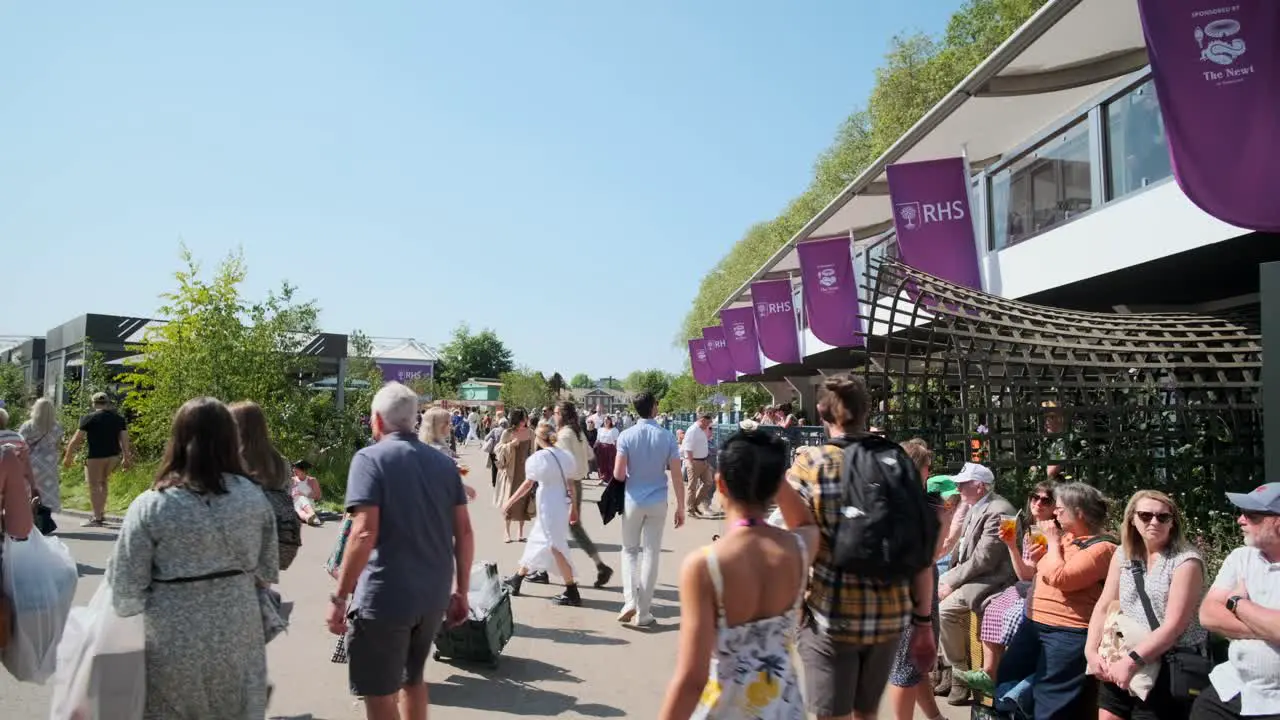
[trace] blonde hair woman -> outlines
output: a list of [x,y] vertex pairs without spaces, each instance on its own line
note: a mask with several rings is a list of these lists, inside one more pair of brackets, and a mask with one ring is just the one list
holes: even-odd
[[[458,461],[459,455],[451,448],[450,439],[452,432],[452,416],[449,411],[439,407],[432,407],[425,412],[421,420],[419,430],[419,439],[424,443],[444,454],[455,461],[461,475],[465,477],[469,469]],[[475,489],[464,482],[463,486],[468,502],[475,500],[477,494]]]
[[[1112,558],[1103,592],[1093,610],[1085,652],[1090,672],[1101,681],[1099,696],[1099,720],[1128,719],[1142,714],[1172,720],[1190,717],[1191,702],[1174,698],[1160,663],[1164,655],[1175,649],[1201,651],[1208,634],[1197,620],[1204,587],[1204,562],[1198,551],[1185,539],[1180,511],[1171,497],[1156,490],[1140,490],[1130,498],[1123,517],[1121,547]],[[1147,631],[1144,637],[1124,637],[1124,655],[1099,652],[1112,603],[1117,600],[1124,620]],[[1152,626],[1138,584],[1138,578],[1157,622]],[[1144,697],[1134,696],[1140,688]]]
[[27,443],[34,480],[34,486],[39,495],[41,504],[52,512],[61,512],[59,462],[64,431],[56,419],[56,411],[52,401],[46,398],[39,398],[32,406],[30,419],[21,425],[18,432]]
[[552,599],[559,605],[581,606],[581,599],[569,555],[570,524],[577,522],[574,479],[577,472],[575,459],[571,453],[556,446],[556,436],[552,425],[546,421],[539,421],[534,436],[539,449],[525,462],[526,478],[507,501],[504,510],[508,510],[523,501],[537,483],[536,498],[537,514],[516,573],[504,581],[514,595],[519,595],[524,578],[534,572],[556,570],[566,583],[564,593]]

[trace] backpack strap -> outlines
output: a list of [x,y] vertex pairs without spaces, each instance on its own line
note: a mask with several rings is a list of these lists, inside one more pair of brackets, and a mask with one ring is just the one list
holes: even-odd
[[710,546],[705,546],[702,551],[706,562],[707,570],[712,582],[714,590],[717,615],[717,625],[722,629],[727,627],[727,625],[723,603],[723,579],[714,549]]
[[1076,540],[1072,542],[1078,549],[1083,550],[1087,549],[1092,546],[1103,542],[1107,542],[1118,546],[1121,542],[1113,536],[1106,534],[1101,534],[1082,540]]

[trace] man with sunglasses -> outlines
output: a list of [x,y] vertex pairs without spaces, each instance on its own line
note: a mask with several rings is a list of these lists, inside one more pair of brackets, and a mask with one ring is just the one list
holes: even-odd
[[1197,699],[1192,711],[1192,719],[1235,718],[1280,719],[1280,481],[1261,485],[1251,493],[1227,493],[1228,500],[1240,511],[1237,521],[1243,533],[1245,546],[1235,550],[1226,558],[1212,587],[1205,597],[1200,610],[1200,619],[1205,628],[1231,639],[1228,661],[1216,667],[1210,675],[1211,684]]

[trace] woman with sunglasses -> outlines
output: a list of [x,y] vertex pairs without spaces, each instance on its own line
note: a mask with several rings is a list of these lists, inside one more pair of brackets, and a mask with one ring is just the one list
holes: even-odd
[[979,639],[983,646],[984,669],[958,672],[954,675],[956,680],[977,691],[989,695],[995,694],[995,683],[990,670],[998,667],[1001,657],[1027,615],[1026,598],[1030,596],[1036,573],[1036,563],[1045,555],[1047,548],[1045,537],[1038,527],[1041,522],[1054,522],[1054,481],[1042,481],[1035,486],[1018,521],[1014,533],[1001,536],[1008,550],[1019,582],[993,597],[983,610]]
[[[1204,568],[1202,556],[1184,536],[1179,510],[1171,498],[1160,491],[1142,490],[1134,494],[1126,506],[1122,528],[1122,546],[1113,557],[1103,592],[1093,612],[1085,652],[1090,673],[1100,680],[1098,720],[1143,719],[1175,720],[1190,717],[1191,704],[1171,696],[1168,674],[1162,671],[1161,658],[1175,648],[1202,648],[1208,633],[1200,624],[1197,616],[1204,585]],[[1122,654],[1099,652],[1106,636],[1111,604],[1118,599],[1120,617],[1116,625],[1130,624],[1147,632],[1125,637]],[[1149,620],[1137,582],[1138,575],[1158,623],[1154,628]]]

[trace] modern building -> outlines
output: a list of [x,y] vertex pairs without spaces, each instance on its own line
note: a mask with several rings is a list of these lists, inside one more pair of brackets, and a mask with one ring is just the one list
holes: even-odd
[[1103,312],[1120,316],[1150,312],[1217,313],[1259,304],[1259,264],[1280,259],[1280,237],[1234,226],[1209,215],[1190,201],[1173,179],[1159,103],[1151,79],[1136,0],[1051,0],[853,181],[721,305],[721,309],[752,306],[751,284],[760,280],[791,279],[803,362],[780,365],[764,357],[762,374],[741,379],[760,380],[779,402],[799,399],[809,408],[823,373],[856,367],[868,359],[855,348],[827,346],[812,333],[801,295],[799,251],[808,243],[848,237],[863,304],[877,287],[876,269],[882,260],[900,257],[886,170],[893,165],[960,156],[966,158],[981,293],[1056,309]]
[[[162,320],[90,313],[78,317],[49,330],[43,338],[14,339],[0,353],[0,362],[11,362],[21,366],[33,391],[52,398],[63,398],[67,381],[80,378],[86,353],[99,353],[109,369],[121,370],[129,358],[138,356],[138,346],[144,343],[148,331],[163,324]],[[373,357],[388,379],[407,380],[417,377],[433,377],[439,357],[429,346],[412,339],[374,338]],[[315,380],[310,384],[318,389],[336,390],[341,398],[345,393],[349,345],[347,334],[317,333],[302,340],[300,353],[316,358]]]
[[29,337],[0,337],[0,363],[20,366],[29,395],[36,394],[43,386],[45,370],[45,339]]

